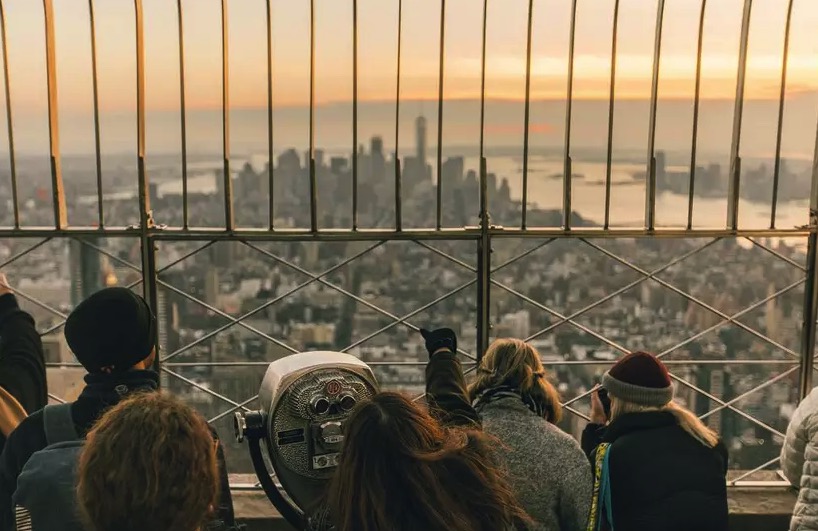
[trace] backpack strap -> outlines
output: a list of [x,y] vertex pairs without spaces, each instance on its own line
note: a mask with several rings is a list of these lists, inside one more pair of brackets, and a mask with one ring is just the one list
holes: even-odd
[[48,405],[43,409],[44,423],[44,427],[48,446],[62,442],[74,441],[80,439],[73,421],[71,403],[54,405]]

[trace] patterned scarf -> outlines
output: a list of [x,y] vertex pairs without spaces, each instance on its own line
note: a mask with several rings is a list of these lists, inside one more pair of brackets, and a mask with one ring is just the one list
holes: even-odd
[[596,450],[594,466],[594,485],[592,502],[587,531],[614,531],[612,508],[609,464],[610,450],[610,443],[601,443]]
[[516,388],[506,385],[501,385],[495,387],[489,388],[481,392],[474,400],[472,404],[474,408],[478,411],[487,404],[506,398],[515,398],[523,402],[533,413],[542,418],[553,418],[553,409],[550,405],[544,406],[527,394],[523,395]]

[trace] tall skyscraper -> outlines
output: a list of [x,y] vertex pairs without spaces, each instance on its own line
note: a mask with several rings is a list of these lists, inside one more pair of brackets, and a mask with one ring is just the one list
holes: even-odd
[[70,260],[71,294],[72,304],[75,308],[79,303],[104,287],[104,280],[100,253],[91,246],[101,247],[102,243],[99,238],[89,237],[84,239],[90,246],[78,240],[71,240],[69,248]]
[[424,116],[418,116],[415,121],[416,131],[416,157],[421,167],[425,167],[426,163],[427,143],[427,122]]

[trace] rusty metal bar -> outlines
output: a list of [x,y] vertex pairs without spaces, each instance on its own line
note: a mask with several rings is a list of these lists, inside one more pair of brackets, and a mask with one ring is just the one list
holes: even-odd
[[179,65],[180,87],[180,117],[181,129],[182,185],[183,217],[183,228],[187,229],[189,225],[188,177],[187,158],[186,110],[185,67],[184,38],[183,11],[182,0],[177,0],[178,33],[179,47]]
[[98,225],[100,229],[104,227],[104,212],[102,182],[101,151],[99,103],[97,58],[96,35],[95,13],[93,0],[88,0],[90,30],[92,73],[93,104],[94,114],[96,170],[97,186],[98,214]]
[[9,149],[10,171],[12,194],[14,229],[20,229],[20,219],[18,185],[17,181],[12,112],[8,55],[8,47],[6,33],[6,17],[4,3],[0,0],[0,38],[2,38],[4,83]]
[[223,171],[225,218],[225,226],[227,231],[232,231],[234,227],[232,180],[230,165],[230,147],[229,88],[229,46],[228,23],[228,0],[221,0],[221,27],[222,49],[222,109]]
[[771,208],[771,213],[770,228],[774,230],[776,219],[780,176],[782,140],[783,132],[784,107],[787,88],[787,77],[791,23],[794,0],[789,0],[785,28],[779,100],[776,143]]
[[398,10],[397,51],[396,78],[396,96],[395,119],[395,152],[394,156],[395,172],[395,227],[397,231],[402,231],[402,193],[401,170],[401,161],[399,151],[400,131],[400,103],[401,61],[402,27],[402,0],[398,0]]
[[314,133],[315,125],[315,0],[310,0],[310,77],[309,100],[309,172],[310,194],[310,228],[313,233],[318,232],[317,207],[317,191],[315,157],[315,137]]
[[61,165],[61,160],[59,144],[59,118],[57,80],[56,49],[54,22],[53,0],[43,0],[44,12],[48,106],[49,140],[49,149],[54,219],[54,225],[56,229],[64,229],[67,225],[67,215]]
[[699,19],[698,34],[696,71],[694,97],[691,155],[688,197],[688,214],[686,226],[688,230],[692,229],[693,219],[693,209],[695,189],[695,181],[697,157],[699,119],[701,79],[703,48],[704,26],[706,11],[707,0],[702,0]]
[[441,0],[440,27],[439,62],[438,110],[437,137],[437,194],[436,217],[436,226],[437,230],[441,230],[442,226],[442,152],[443,110],[444,76],[445,52],[445,30],[446,0]]
[[650,108],[648,146],[648,164],[646,176],[646,204],[645,225],[648,230],[655,230],[656,204],[656,163],[655,142],[657,122],[658,96],[658,90],[660,71],[662,36],[663,29],[665,0],[658,0],[657,9],[653,63]]
[[577,0],[572,0],[569,42],[569,47],[567,83],[565,123],[564,158],[563,193],[563,227],[566,231],[571,229],[572,200],[572,173],[573,175],[571,152],[571,134],[573,102],[574,60],[576,36],[577,4]]
[[273,125],[273,76],[272,69],[273,59],[272,26],[271,0],[266,0],[267,57],[267,122],[268,144],[268,180],[269,222],[268,226],[270,230],[274,230],[275,224],[275,211],[274,202],[275,198],[274,187],[274,148]]
[[615,0],[613,15],[612,37],[611,50],[611,64],[609,88],[609,98],[607,144],[606,167],[605,194],[605,210],[603,227],[606,231],[610,225],[610,211],[612,170],[613,138],[615,103],[616,71],[617,59],[618,29],[620,0]]
[[729,177],[727,219],[727,227],[734,230],[738,228],[738,215],[740,196],[741,164],[741,136],[745,90],[749,35],[752,10],[752,0],[745,0],[743,14],[740,43],[735,105],[731,147],[731,165]]
[[527,22],[526,70],[525,85],[524,129],[523,160],[523,170],[521,226],[522,231],[526,229],[527,221],[528,189],[528,173],[529,151],[530,123],[530,93],[531,71],[532,39],[533,13],[533,0],[529,0]]

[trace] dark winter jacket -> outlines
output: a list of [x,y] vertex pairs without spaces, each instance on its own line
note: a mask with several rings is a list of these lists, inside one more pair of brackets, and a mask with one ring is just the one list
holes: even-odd
[[432,356],[426,368],[426,400],[431,413],[445,426],[481,429],[481,419],[470,402],[464,376],[460,363],[457,359],[456,354],[449,352],[438,352]]
[[695,439],[680,426],[672,413],[663,411],[624,414],[606,427],[589,423],[583,434],[582,446],[593,462],[597,446],[602,442],[610,443],[609,456],[613,525],[616,531],[726,531],[728,527],[728,515],[726,489],[727,451],[721,442],[714,448],[710,448]]
[[[16,297],[11,294],[0,296],[0,388],[11,394],[28,414],[43,408],[47,402],[47,385],[42,341],[31,316],[20,309]],[[0,432],[0,452],[6,442],[5,438]]]
[[[84,437],[106,410],[113,406],[129,393],[137,391],[150,391],[158,389],[159,375],[152,371],[131,371],[126,373],[114,375],[88,374],[85,378],[86,385],[79,397],[72,405],[72,415],[77,433]],[[14,529],[12,509],[12,497],[16,489],[18,477],[31,456],[36,452],[45,448],[47,444],[42,411],[38,411],[26,419],[10,436],[5,449],[0,459],[0,530],[7,531]],[[222,447],[219,443],[218,456],[221,477],[220,494],[220,502],[216,518],[222,522],[216,529],[228,528],[235,525],[232,501]],[[214,439],[218,440],[216,433],[211,429]]]

